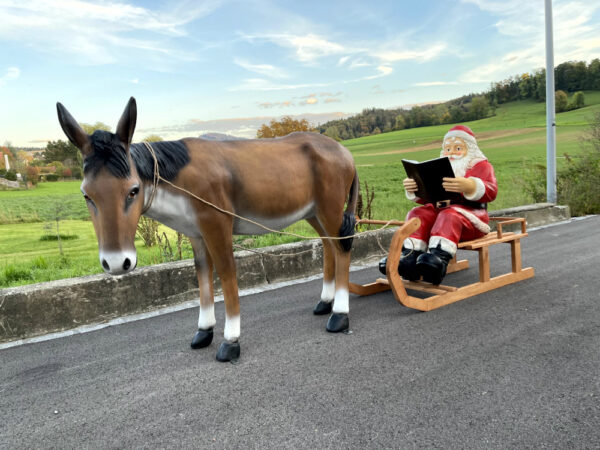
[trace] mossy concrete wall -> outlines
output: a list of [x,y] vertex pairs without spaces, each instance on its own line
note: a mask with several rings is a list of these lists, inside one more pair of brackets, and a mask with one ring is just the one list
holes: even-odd
[[[191,300],[198,297],[197,281],[192,259],[140,268],[129,274],[115,277],[104,274],[56,281],[0,290],[0,342],[6,342],[74,328],[84,325],[104,322],[118,317],[145,312]],[[244,289],[319,274],[322,269],[322,249],[319,239],[270,247],[261,250],[277,256],[269,256],[243,251],[235,253],[239,288]],[[538,204],[498,211],[491,211],[490,215],[501,216],[526,217],[529,228],[565,220],[570,218],[568,208],[549,204]],[[388,248],[394,229],[387,229],[355,238],[352,253],[352,260],[355,264],[377,259],[383,253],[379,245]],[[215,277],[216,292],[220,290],[219,279]]]

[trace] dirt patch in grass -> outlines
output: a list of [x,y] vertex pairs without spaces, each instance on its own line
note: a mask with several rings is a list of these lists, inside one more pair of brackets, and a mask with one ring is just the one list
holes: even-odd
[[[487,140],[519,136],[540,131],[540,128],[526,128],[522,129],[504,130],[486,131],[475,134],[479,143]],[[442,139],[439,139],[424,145],[403,149],[372,153],[361,155],[354,155],[357,156],[378,156],[394,154],[399,154],[441,149]],[[507,145],[505,143],[499,144],[497,146]],[[486,145],[487,148],[493,148],[489,145]],[[520,140],[519,142],[525,142]]]

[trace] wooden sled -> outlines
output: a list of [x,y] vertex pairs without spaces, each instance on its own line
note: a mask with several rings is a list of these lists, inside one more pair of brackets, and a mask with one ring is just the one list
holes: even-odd
[[[349,291],[362,297],[391,289],[397,301],[407,307],[423,311],[429,311],[497,288],[533,277],[535,272],[532,267],[522,268],[521,250],[520,239],[527,236],[526,227],[525,218],[498,217],[490,217],[490,222],[496,222],[498,230],[478,239],[459,243],[458,248],[462,250],[478,251],[479,257],[479,282],[461,287],[455,287],[443,285],[434,285],[421,281],[412,282],[402,279],[397,270],[401,256],[402,245],[405,239],[420,227],[420,220],[415,218],[407,222],[395,222],[391,224],[400,226],[393,236],[390,246],[386,270],[388,279],[380,278],[373,283],[365,285],[349,283]],[[501,243],[510,244],[512,268],[511,272],[490,278],[489,246]],[[455,257],[448,265],[447,274],[469,268],[468,260],[457,261]],[[406,289],[422,291],[433,295],[426,298],[419,298],[408,295]],[[503,227],[512,224],[520,224],[521,232],[504,232]],[[360,223],[367,224],[382,225],[388,222],[377,220],[361,220]]]

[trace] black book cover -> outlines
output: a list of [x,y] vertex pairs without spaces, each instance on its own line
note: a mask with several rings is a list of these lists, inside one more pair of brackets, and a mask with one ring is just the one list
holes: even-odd
[[457,200],[461,198],[461,193],[447,192],[442,186],[443,178],[448,177],[454,178],[455,176],[450,161],[447,157],[443,157],[421,162],[406,160],[402,160],[408,178],[414,179],[418,185],[418,189],[414,194],[428,203],[434,203],[438,201],[449,200]]

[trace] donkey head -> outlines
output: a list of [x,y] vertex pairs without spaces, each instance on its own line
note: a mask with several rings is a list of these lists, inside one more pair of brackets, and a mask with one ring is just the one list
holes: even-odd
[[117,125],[116,134],[99,130],[90,135],[85,132],[61,103],[57,103],[58,118],[62,128],[69,140],[81,151],[83,158],[84,176],[81,189],[89,209],[98,241],[100,261],[105,271],[113,275],[126,273],[134,269],[137,263],[137,257],[134,243],[137,225],[142,212],[144,200],[142,183],[132,159],[129,150],[136,123],[137,113],[136,100],[131,97]]

